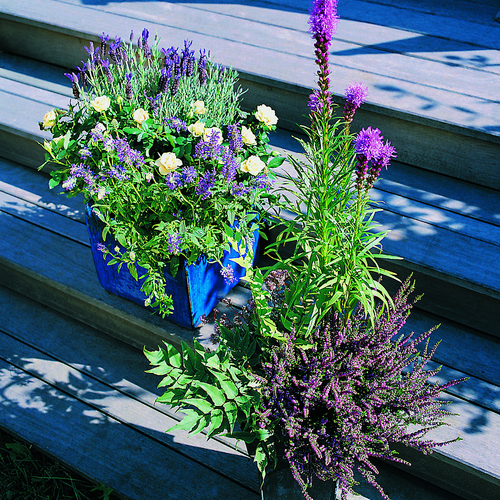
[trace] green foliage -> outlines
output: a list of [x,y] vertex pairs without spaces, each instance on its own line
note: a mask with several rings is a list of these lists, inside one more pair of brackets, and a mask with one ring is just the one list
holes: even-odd
[[[247,369],[251,363],[256,346],[248,334],[241,338],[229,337],[226,344],[222,344],[214,351],[208,352],[195,340],[193,349],[183,342],[181,352],[166,342],[164,347],[152,352],[144,350],[145,355],[154,367],[149,372],[163,377],[158,387],[167,387],[166,393],[157,398],[157,402],[168,404],[182,410],[185,415],[182,420],[167,431],[184,430],[192,434],[199,433],[208,426],[207,439],[218,434],[239,436],[233,431],[236,421],[244,422],[249,418],[251,410],[258,400],[258,393],[252,386],[252,381]],[[253,435],[252,442],[257,437]]]
[[[290,214],[290,218],[277,217],[277,224],[282,225],[283,229],[273,244],[269,245],[268,252],[277,262],[270,270],[282,269],[287,271],[294,286],[289,289],[286,301],[287,306],[280,319],[282,327],[289,331],[294,327],[305,338],[309,337],[316,326],[336,312],[347,322],[357,304],[362,304],[368,318],[373,319],[377,301],[381,301],[386,307],[392,299],[377,277],[394,275],[379,266],[378,260],[395,258],[381,252],[381,242],[386,233],[378,231],[373,218],[377,210],[370,205],[368,195],[359,198],[355,182],[355,153],[352,143],[353,138],[342,120],[332,122],[329,116],[312,114],[313,127],[304,129],[309,141],[300,141],[305,153],[305,162],[290,155],[289,159],[294,171],[286,175],[282,189],[284,193],[279,207]],[[286,257],[285,246],[293,249],[292,254]]]

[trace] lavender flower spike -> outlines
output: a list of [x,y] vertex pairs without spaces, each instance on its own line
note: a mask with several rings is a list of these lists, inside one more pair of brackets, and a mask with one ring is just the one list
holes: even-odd
[[366,86],[360,83],[354,83],[349,85],[345,91],[346,103],[344,107],[344,118],[347,123],[352,122],[354,115],[356,111],[361,105],[365,101],[368,94],[368,90]]

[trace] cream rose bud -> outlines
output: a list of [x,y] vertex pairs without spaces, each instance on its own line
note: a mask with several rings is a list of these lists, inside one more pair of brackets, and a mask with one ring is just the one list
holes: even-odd
[[206,110],[205,106],[204,101],[198,100],[192,104],[192,111],[197,115],[201,115],[205,114]]
[[252,145],[256,144],[256,138],[254,134],[250,129],[245,126],[242,126],[241,135],[243,143],[247,145]]
[[149,114],[144,109],[140,108],[139,108],[134,111],[133,115],[133,119],[140,125],[146,120],[149,119]]
[[200,121],[197,121],[197,122],[188,126],[188,131],[194,136],[199,137],[203,135],[205,128],[204,124]]
[[162,175],[166,175],[174,170],[178,167],[182,165],[182,161],[176,157],[175,153],[171,152],[167,153],[163,153],[159,159],[155,162],[159,169],[159,173]]
[[42,120],[43,127],[45,128],[49,128],[53,127],[56,123],[56,115],[55,110],[52,110],[47,112],[44,116]]
[[218,138],[217,143],[220,144],[223,142],[222,130],[216,127],[212,127],[210,128],[205,128],[203,134],[203,140],[205,141],[209,141],[212,134],[217,133],[218,133]]
[[105,111],[109,108],[110,104],[110,100],[109,97],[105,96],[96,97],[96,98],[90,102],[91,105],[96,111],[101,112]]
[[278,118],[277,118],[274,110],[268,106],[264,105],[258,106],[255,115],[256,119],[263,123],[267,126],[270,127],[277,124]]
[[267,166],[258,156],[253,155],[241,163],[241,170],[255,176]]

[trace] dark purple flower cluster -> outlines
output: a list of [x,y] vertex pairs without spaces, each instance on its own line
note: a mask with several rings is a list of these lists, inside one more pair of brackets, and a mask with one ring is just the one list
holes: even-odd
[[212,194],[211,190],[215,185],[216,177],[216,173],[215,168],[213,171],[209,171],[205,172],[204,176],[199,180],[198,185],[196,189],[196,194],[201,196],[202,201],[206,199]]
[[363,190],[368,191],[373,185],[383,167],[387,168],[391,159],[396,157],[396,149],[391,145],[389,141],[383,142],[383,138],[379,129],[373,129],[370,127],[363,129],[359,132],[354,140],[354,145],[356,153],[356,183],[359,194]]
[[181,235],[178,233],[170,233],[167,237],[167,248],[168,252],[175,255],[180,253],[181,249]]
[[185,122],[179,118],[175,117],[171,117],[169,118],[164,120],[164,123],[166,127],[176,130],[177,133],[180,133],[182,131],[187,131],[188,129],[186,122]]
[[[423,439],[428,431],[445,424],[443,418],[450,413],[442,409],[443,402],[437,399],[441,392],[460,381],[455,380],[442,385],[426,383],[440,370],[424,370],[425,366],[434,354],[436,347],[428,350],[428,341],[433,329],[415,338],[411,335],[399,335],[413,305],[407,301],[414,286],[407,280],[394,298],[394,303],[386,313],[378,315],[374,327],[369,324],[361,307],[345,327],[337,315],[318,326],[311,339],[312,349],[299,349],[295,343],[295,332],[285,333],[287,340],[281,343],[270,352],[268,361],[263,363],[263,376],[255,376],[261,388],[260,426],[271,429],[276,423],[281,431],[284,453],[305,496],[314,476],[322,480],[339,480],[343,500],[356,484],[353,473],[355,469],[387,499],[374,477],[378,472],[370,459],[380,458],[403,463],[390,448],[390,443],[401,443],[424,452],[445,444]],[[408,425],[416,425],[415,429],[408,430]],[[417,347],[425,345],[421,353]]]

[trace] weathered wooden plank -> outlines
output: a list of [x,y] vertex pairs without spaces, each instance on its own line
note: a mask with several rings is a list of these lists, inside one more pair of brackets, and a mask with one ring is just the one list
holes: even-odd
[[[35,226],[54,232],[59,235],[74,241],[78,243],[88,245],[88,233],[85,224],[74,220],[63,215],[35,204],[27,202],[22,198],[17,196],[13,196],[0,190],[0,211],[7,213],[15,217],[31,223]],[[24,193],[17,193],[22,196]]]
[[104,483],[131,499],[155,498],[200,499],[238,498],[244,500],[257,497],[256,493],[190,459],[159,442],[103,413],[19,368],[0,358],[0,399],[2,406],[0,425],[71,466],[83,475]]
[[[382,106],[404,109],[408,112],[452,123],[467,123],[467,127],[495,134],[498,112],[493,102],[488,101],[489,92],[494,92],[495,86],[493,78],[489,73],[435,63],[380,51],[380,62],[376,54],[351,58],[347,64],[340,63],[336,69],[336,77],[332,82],[335,92],[342,94],[346,85],[356,79],[366,80],[372,91],[370,101]],[[147,11],[119,3],[111,4],[113,9],[135,9],[125,14],[147,22],[155,21],[160,35],[166,30],[167,37],[162,37],[165,43],[181,44],[179,26],[183,25],[182,39],[193,34],[196,43],[211,47],[217,60],[225,64],[231,64],[244,72],[255,73],[278,80],[288,81],[309,88],[315,85],[314,78],[315,72],[309,35],[289,30],[280,35],[282,28],[276,27],[272,30],[262,23],[242,20],[246,28],[228,19],[224,22],[220,16],[212,12],[211,16],[192,8],[186,15],[185,6],[166,3],[151,3]],[[81,24],[73,15],[79,7],[63,4],[60,22],[72,27],[64,31],[76,31]],[[123,23],[117,24],[116,15],[106,12],[103,17],[107,18],[109,31],[113,25],[123,30]],[[457,99],[449,87],[459,80],[460,106],[456,106]],[[354,47],[337,41],[336,51]],[[15,10],[16,15],[25,15],[34,18],[36,14]],[[101,12],[92,8],[84,11],[94,17]],[[255,67],[256,51],[259,51],[259,67]],[[430,87],[427,82],[432,74],[436,77]],[[406,70],[403,61],[409,61],[410,69]],[[381,60],[386,70],[380,75]],[[478,79],[486,79],[482,84],[478,84]],[[95,33],[102,32],[95,26]],[[10,9],[6,7],[3,12],[8,13]],[[443,78],[448,72],[450,77]],[[128,35],[120,32],[124,38]],[[103,18],[98,22],[103,25]],[[420,85],[413,83],[420,80]]]
[[[154,394],[141,388],[137,388],[141,393],[141,398],[131,397],[123,390],[117,390],[115,386],[104,384],[93,375],[89,377],[85,369],[77,369],[38,349],[16,339],[16,335],[10,335],[0,332],[1,358],[17,368],[37,378],[84,403],[101,414],[103,419],[109,417],[134,429],[139,433],[149,436],[151,440],[161,444],[199,464],[204,464],[207,469],[230,478],[241,486],[258,491],[258,480],[254,465],[248,457],[235,450],[231,443],[225,443],[218,440],[207,440],[205,435],[190,436],[184,431],[174,431],[165,435],[166,430],[176,424],[182,417],[171,412],[161,412],[153,405],[155,398]],[[147,360],[138,358],[141,352],[137,352],[136,366],[139,370],[141,360],[145,369],[148,365]],[[111,355],[104,366],[108,366],[110,362],[116,362]],[[58,332],[61,342],[65,342],[63,332]],[[49,336],[54,334],[51,330],[44,332]]]
[[[388,212],[413,219],[429,224],[430,226],[437,227],[465,236],[473,240],[481,240],[492,244],[498,247],[496,252],[500,252],[500,225],[496,224],[489,224],[452,211],[444,210],[431,204],[413,200],[394,192],[389,193],[375,188],[372,192],[372,199],[380,204],[378,208],[381,208]],[[451,239],[450,244],[455,243]]]
[[0,158],[0,191],[28,202],[72,219],[78,221],[85,223],[84,205],[83,194],[69,199],[57,189],[49,189],[48,185],[49,177],[46,173],[37,171],[24,165]]
[[500,246],[455,233],[408,217],[401,217],[384,210],[378,213],[376,219],[384,230],[390,230],[384,241],[384,251],[390,254],[395,251],[399,252],[406,260],[467,282],[466,288],[469,284],[472,290],[485,286],[485,293],[495,297],[500,297],[500,269],[495,264],[500,254]]

